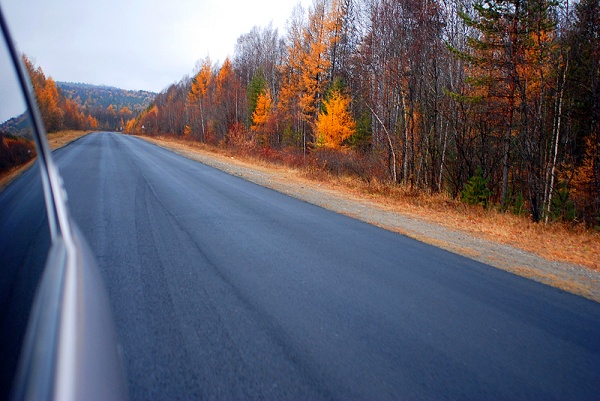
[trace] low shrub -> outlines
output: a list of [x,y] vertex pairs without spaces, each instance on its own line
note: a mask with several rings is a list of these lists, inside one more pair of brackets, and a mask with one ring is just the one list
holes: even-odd
[[36,155],[35,146],[33,142],[24,138],[6,135],[0,133],[0,172],[7,171],[15,167],[23,164],[34,158]]

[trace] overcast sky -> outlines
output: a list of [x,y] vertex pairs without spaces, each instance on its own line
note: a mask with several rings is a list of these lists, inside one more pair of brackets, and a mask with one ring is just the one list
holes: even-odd
[[281,35],[285,33],[285,24],[296,4],[301,3],[305,8],[312,4],[311,0],[25,0],[0,0],[1,5],[19,49],[28,55],[49,75],[57,81],[79,82],[114,86],[125,89],[159,91],[193,72],[197,61],[209,55],[213,61],[223,62],[226,56],[233,56],[235,43],[239,36],[250,31],[253,26],[267,26],[271,20]]

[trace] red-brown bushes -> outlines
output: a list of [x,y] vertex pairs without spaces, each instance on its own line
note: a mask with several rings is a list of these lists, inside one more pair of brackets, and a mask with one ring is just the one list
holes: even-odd
[[386,181],[389,177],[385,163],[379,155],[372,153],[364,154],[351,150],[337,150],[325,148],[318,148],[311,153],[308,161],[312,171],[319,170],[338,176],[355,176],[366,182],[373,180]]
[[24,138],[5,135],[0,133],[0,172],[8,171],[14,167],[25,163],[34,158],[36,154],[35,147],[33,142]]

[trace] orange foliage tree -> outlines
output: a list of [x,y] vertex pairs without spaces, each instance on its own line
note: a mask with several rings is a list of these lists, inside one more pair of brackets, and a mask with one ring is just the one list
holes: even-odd
[[192,80],[191,87],[189,92],[187,101],[190,109],[190,125],[187,132],[191,135],[195,132],[199,132],[199,138],[202,142],[206,140],[206,106],[209,88],[212,80],[212,70],[210,58],[207,57],[203,60],[199,71]]
[[271,106],[272,108],[272,98],[269,90],[265,90],[258,96],[255,110],[252,116],[252,121],[251,130],[257,135],[258,143],[261,145],[268,145],[268,138],[269,134],[268,129],[268,123],[272,113]]
[[335,50],[339,40],[340,25],[344,9],[339,0],[315,0],[305,19],[302,7],[296,8],[289,24],[287,47],[287,58],[280,68],[282,79],[280,95],[279,109],[288,129],[302,136],[302,147],[306,150],[306,144],[314,141],[315,125],[325,94],[332,80]]
[[337,149],[341,147],[344,141],[350,138],[354,133],[356,128],[356,124],[350,112],[350,97],[346,96],[339,90],[334,90],[329,97],[324,103],[324,110],[320,112],[316,123],[317,139],[317,146]]
[[217,75],[215,89],[213,110],[214,118],[211,123],[214,129],[217,141],[220,141],[227,138],[228,131],[237,131],[237,125],[241,123],[241,113],[239,113],[239,102],[246,96],[242,96],[242,89],[240,80],[233,70],[233,65],[228,57],[221,67]]
[[301,116],[300,101],[300,74],[303,56],[305,52],[302,37],[302,32],[304,28],[304,10],[299,4],[294,10],[291,18],[288,22],[288,30],[286,44],[286,59],[281,65],[279,69],[281,79],[280,86],[278,109],[282,117],[286,132],[287,142],[298,147],[305,147],[303,123]]

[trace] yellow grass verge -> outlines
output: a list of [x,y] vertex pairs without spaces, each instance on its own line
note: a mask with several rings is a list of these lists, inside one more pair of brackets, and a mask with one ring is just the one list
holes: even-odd
[[306,186],[317,185],[321,188],[334,190],[341,193],[375,202],[386,209],[402,214],[432,222],[498,243],[510,245],[536,254],[548,260],[571,263],[600,271],[600,232],[579,226],[560,223],[544,224],[533,223],[526,217],[468,205],[442,194],[429,194],[386,183],[371,182],[367,183],[354,177],[334,177],[330,175],[283,167],[258,158],[237,155],[222,149],[192,142],[160,137],[162,138],[146,138],[158,144],[185,151],[205,153],[224,162],[243,165],[250,169],[268,170],[279,175],[288,182],[294,182]]
[[90,131],[67,130],[54,133],[47,134],[47,139],[50,146],[52,150],[60,148],[90,133]]
[[453,229],[457,229],[494,242],[511,245],[524,250],[532,252],[549,260],[576,264],[600,271],[600,232],[577,225],[562,223],[533,223],[527,216],[518,216],[511,213],[503,213],[496,210],[486,210],[481,207],[468,205],[442,194],[417,193],[398,186],[381,188],[382,184],[367,184],[351,178],[328,179],[328,185],[338,190],[346,190],[351,193],[366,196],[390,210],[434,222]]
[[[64,131],[60,131],[55,133],[47,134],[47,140],[52,150],[54,150],[65,146],[75,140],[90,133],[90,131],[81,131],[68,130]],[[35,159],[34,159],[25,164],[4,172],[0,173],[0,191],[7,187],[10,183],[18,177],[34,163]]]

